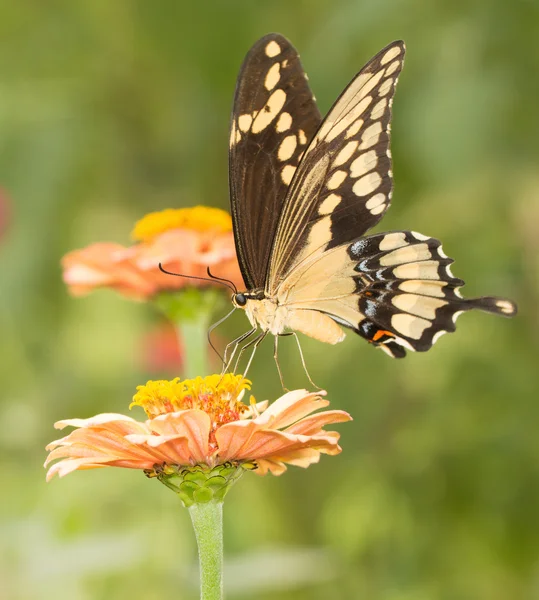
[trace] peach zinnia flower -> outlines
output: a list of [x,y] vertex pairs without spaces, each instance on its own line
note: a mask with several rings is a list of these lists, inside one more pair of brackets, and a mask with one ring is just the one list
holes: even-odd
[[211,283],[167,275],[158,270],[160,262],[166,270],[196,277],[207,277],[206,267],[211,267],[215,275],[231,280],[239,286],[243,285],[236,257],[230,215],[221,209],[198,206],[192,208],[170,209],[148,214],[135,225],[131,236],[138,242],[128,248],[116,243],[100,242],[66,254],[62,260],[64,281],[73,295],[79,296],[101,287],[109,287],[130,298],[146,299],[164,290],[175,290],[188,285],[203,286]]
[[323,426],[351,420],[349,413],[337,409],[310,414],[330,403],[320,397],[326,392],[312,393],[302,390],[288,392],[269,406],[267,402],[245,404],[240,400],[245,391],[250,389],[250,382],[239,375],[225,374],[191,380],[153,381],[138,387],[132,404],[143,407],[148,417],[143,423],[121,414],[101,414],[88,419],[73,419],[56,422],[55,427],[59,429],[69,426],[77,428],[65,437],[46,446],[50,452],[45,465],[60,459],[48,469],[47,481],[57,474],[61,477],[75,470],[112,466],[144,470],[147,474],[161,479],[176,475],[183,469],[214,469],[221,465],[254,469],[260,476],[270,472],[278,476],[286,470],[286,464],[306,467],[318,461],[321,454],[336,455],[342,451],[338,443],[339,433],[325,430]]

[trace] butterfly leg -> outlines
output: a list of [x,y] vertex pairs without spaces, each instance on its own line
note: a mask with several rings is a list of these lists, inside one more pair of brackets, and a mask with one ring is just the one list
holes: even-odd
[[258,346],[263,340],[266,336],[268,332],[264,331],[257,336],[253,339],[247,343],[241,348],[235,363],[234,369],[234,373],[237,371],[239,363],[241,359],[244,352],[252,346],[254,346],[253,351],[246,367],[243,374],[245,377],[249,368],[254,357],[254,355]]
[[[252,328],[252,329],[239,336],[239,337],[228,343],[225,349],[223,363],[222,371],[222,375],[227,372],[229,368],[236,353],[237,349],[242,342],[250,337],[256,330],[256,328]],[[234,347],[229,358],[227,358],[228,353],[231,346],[235,346]]]
[[246,367],[244,371],[244,375],[245,377],[247,373],[254,358],[254,356],[258,347],[262,341],[263,341],[266,336],[268,332],[266,331],[265,331],[259,335],[254,342],[254,347]]
[[274,336],[274,358],[277,368],[282,388],[286,393],[290,390],[285,386],[283,377],[278,358],[278,343],[279,337],[289,336],[293,334],[290,332]]
[[304,371],[311,385],[319,390],[323,389],[317,385],[312,379],[309,373],[305,362],[304,357],[299,339],[296,333],[296,332],[291,331],[290,334],[294,336],[296,340],[298,347],[301,360]]

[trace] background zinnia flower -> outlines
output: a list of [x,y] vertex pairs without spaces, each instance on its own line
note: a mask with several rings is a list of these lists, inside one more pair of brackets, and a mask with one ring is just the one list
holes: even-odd
[[160,262],[168,271],[198,277],[207,277],[207,268],[210,267],[215,275],[232,281],[239,286],[243,286],[235,251],[230,214],[220,209],[198,206],[193,208],[171,209],[148,214],[136,224],[132,234],[137,243],[129,247],[114,243],[102,242],[66,254],[62,260],[64,281],[73,295],[79,296],[101,287],[108,287],[129,298],[147,299],[162,291],[179,289],[188,285],[201,286],[212,285],[211,281],[202,281],[167,275],[158,270]]

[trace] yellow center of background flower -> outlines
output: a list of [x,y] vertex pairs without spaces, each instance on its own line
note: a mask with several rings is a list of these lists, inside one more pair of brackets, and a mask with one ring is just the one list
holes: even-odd
[[230,214],[221,209],[202,206],[196,206],[191,208],[171,209],[150,213],[146,215],[136,223],[131,235],[134,240],[146,242],[150,241],[158,235],[173,229],[189,229],[201,232],[212,231],[220,233],[232,231],[232,222]]
[[170,381],[166,380],[148,381],[145,385],[137,386],[137,391],[130,406],[142,406],[149,418],[154,418],[162,414],[190,409],[199,409],[208,414],[212,422],[212,430],[228,422],[238,420],[243,413],[250,408],[238,399],[243,391],[251,388],[251,382],[240,375],[225,374],[227,375],[214,375],[181,381],[179,377]]

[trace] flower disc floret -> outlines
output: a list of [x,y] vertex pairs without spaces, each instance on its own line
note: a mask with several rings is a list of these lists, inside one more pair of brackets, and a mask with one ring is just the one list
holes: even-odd
[[147,214],[136,223],[131,235],[132,239],[139,241],[148,242],[164,232],[175,229],[184,229],[202,232],[213,231],[217,233],[228,232],[232,230],[232,223],[230,215],[225,211],[217,208],[198,205],[190,208],[168,209]]
[[154,418],[162,414],[184,410],[195,409],[201,410],[209,416],[214,428],[218,427],[226,423],[237,420],[249,409],[241,400],[245,390],[250,390],[252,383],[241,375],[227,374],[223,375],[214,375],[181,381],[179,377],[169,381],[165,380],[149,381],[144,385],[137,386],[137,391],[130,406],[142,406],[149,418]]

